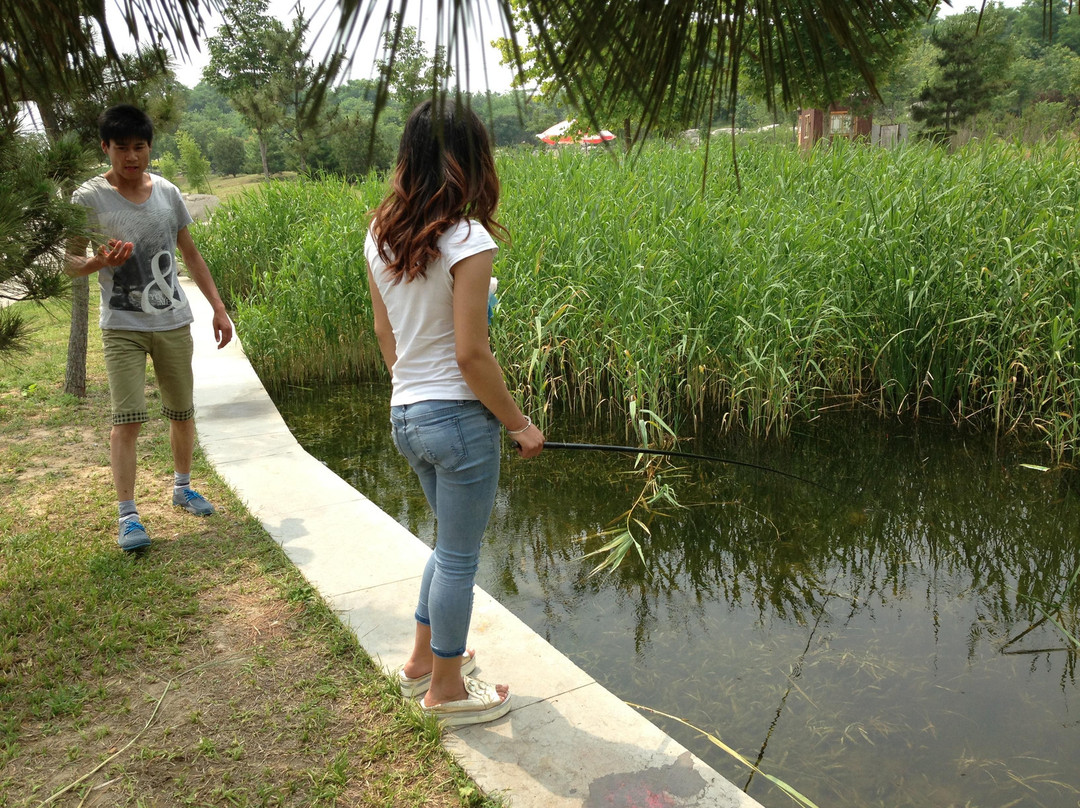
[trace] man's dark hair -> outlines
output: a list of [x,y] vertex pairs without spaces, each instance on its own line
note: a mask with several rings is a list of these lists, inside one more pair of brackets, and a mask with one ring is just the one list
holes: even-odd
[[122,104],[111,107],[101,114],[98,121],[99,134],[102,142],[107,143],[141,139],[152,145],[154,129],[151,119],[144,111],[137,107],[129,104]]

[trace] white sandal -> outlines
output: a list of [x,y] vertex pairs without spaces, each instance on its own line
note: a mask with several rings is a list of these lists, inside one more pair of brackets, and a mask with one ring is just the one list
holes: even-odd
[[421,700],[420,705],[424,711],[437,717],[446,725],[452,727],[485,723],[501,717],[509,711],[511,698],[509,692],[504,700],[500,698],[495,686],[465,675],[463,679],[468,696],[466,699],[448,702],[429,707]]
[[[403,666],[396,669],[399,685],[402,695],[407,698],[414,698],[420,696],[429,689],[432,676],[431,673],[413,678],[408,677],[404,674]],[[475,651],[467,650],[461,657],[461,673],[464,675],[472,672],[476,666]]]

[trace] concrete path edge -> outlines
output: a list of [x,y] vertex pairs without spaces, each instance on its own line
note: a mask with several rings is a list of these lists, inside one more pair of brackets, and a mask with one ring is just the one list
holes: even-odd
[[[219,351],[213,341],[211,308],[192,281],[186,278],[181,282],[194,311],[196,425],[200,447],[212,466],[357,637],[363,648],[388,672],[404,659],[412,643],[414,604],[419,578],[430,548],[302,448],[290,432],[247,359],[239,339]],[[487,681],[510,682],[514,706],[507,716],[490,724],[445,732],[446,747],[485,793],[500,794],[511,808],[595,808],[609,805],[720,808],[755,808],[756,802],[600,684],[478,587],[469,644],[477,649],[478,673]]]

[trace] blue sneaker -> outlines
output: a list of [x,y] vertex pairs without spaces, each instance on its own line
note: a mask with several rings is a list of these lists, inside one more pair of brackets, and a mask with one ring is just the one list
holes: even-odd
[[201,495],[191,488],[179,489],[174,488],[173,499],[173,504],[195,515],[202,516],[207,516],[215,513],[215,508]]
[[149,546],[151,541],[144,527],[136,514],[120,520],[118,543],[121,549],[127,552],[138,550]]

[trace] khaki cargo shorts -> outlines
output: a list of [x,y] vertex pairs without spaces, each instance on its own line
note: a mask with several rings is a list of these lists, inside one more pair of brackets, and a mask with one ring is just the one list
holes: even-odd
[[189,325],[167,331],[147,332],[113,329],[102,329],[105,363],[111,395],[113,424],[143,423],[149,420],[145,395],[147,355],[152,359],[162,406],[162,415],[172,420],[185,421],[194,417],[192,360],[193,344]]

